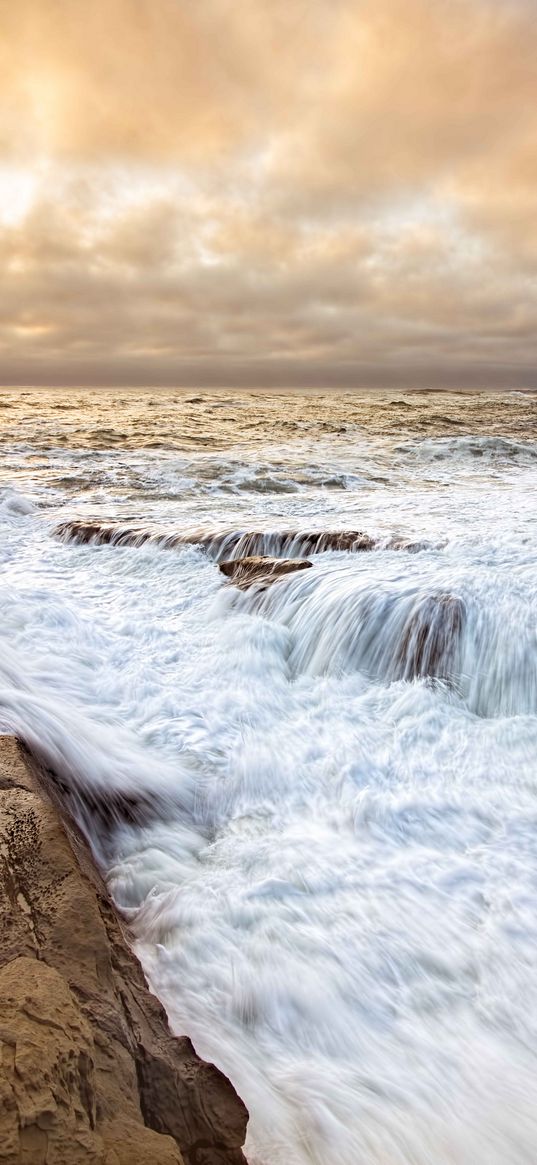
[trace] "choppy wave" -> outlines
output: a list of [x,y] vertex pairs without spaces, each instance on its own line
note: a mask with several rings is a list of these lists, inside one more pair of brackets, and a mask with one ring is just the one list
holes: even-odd
[[35,508],[30,499],[25,496],[22,492],[11,487],[6,488],[0,488],[0,514],[7,515],[26,515],[33,512]]
[[419,442],[410,442],[398,446],[396,451],[404,453],[416,452],[420,458],[433,461],[452,460],[471,458],[475,459],[482,458],[490,463],[501,462],[519,462],[534,463],[537,459],[537,440],[520,440],[499,436],[464,435],[456,437],[442,437],[426,438]]
[[231,470],[216,463],[211,468],[211,477],[209,481],[196,483],[196,488],[211,491],[218,489],[232,493],[242,491],[258,493],[292,493],[313,487],[324,490],[336,490],[355,489],[372,478],[350,473],[327,472],[322,466],[307,465],[299,467],[288,466],[284,469],[270,465],[262,467],[244,466],[236,466]]

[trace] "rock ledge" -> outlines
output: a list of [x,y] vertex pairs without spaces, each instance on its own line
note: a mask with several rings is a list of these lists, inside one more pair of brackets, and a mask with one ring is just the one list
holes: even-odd
[[246,1165],[242,1151],[248,1114],[227,1079],[213,1066],[200,1060],[187,1038],[172,1038],[163,1009],[149,991],[139,963],[128,947],[104,887],[91,862],[86,846],[68,822],[64,826],[42,783],[44,778],[14,738],[0,735],[0,1163],[8,1165]]

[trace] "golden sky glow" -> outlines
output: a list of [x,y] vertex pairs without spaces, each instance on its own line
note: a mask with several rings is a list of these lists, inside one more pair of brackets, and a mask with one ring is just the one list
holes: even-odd
[[537,0],[0,0],[0,381],[5,384],[376,385],[536,385],[537,381]]

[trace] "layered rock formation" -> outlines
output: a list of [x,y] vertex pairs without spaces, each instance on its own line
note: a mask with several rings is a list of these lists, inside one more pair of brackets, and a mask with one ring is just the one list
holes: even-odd
[[138,547],[148,543],[161,546],[166,549],[175,549],[186,546],[198,546],[217,562],[260,555],[278,557],[286,556],[296,558],[306,555],[331,550],[343,550],[351,552],[370,551],[377,546],[375,540],[361,531],[303,531],[299,530],[265,531],[224,530],[219,532],[203,530],[184,532],[170,531],[107,523],[73,520],[60,523],[55,529],[55,534],[63,540],[79,543],[107,544]]
[[352,553],[376,550],[389,550],[413,553],[428,549],[440,548],[445,543],[434,543],[424,540],[413,540],[405,537],[375,538],[361,531],[338,530],[332,531],[275,530],[271,531],[225,529],[220,531],[209,530],[174,531],[96,521],[69,520],[58,524],[53,531],[62,541],[86,544],[140,547],[149,544],[172,550],[187,546],[197,546],[211,558],[218,562],[256,556],[299,558],[306,555],[332,551],[344,551]]
[[8,1165],[246,1165],[242,1151],[248,1114],[228,1081],[216,1068],[200,1060],[188,1039],[171,1037],[163,1009],[147,988],[140,965],[127,946],[105,890],[92,864],[84,843],[69,824],[65,828],[35,769],[13,737],[0,736],[0,1163]]

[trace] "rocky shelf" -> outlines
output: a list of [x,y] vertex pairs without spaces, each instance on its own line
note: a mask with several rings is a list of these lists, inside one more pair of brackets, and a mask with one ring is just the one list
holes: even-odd
[[149,990],[139,963],[127,944],[121,926],[87,848],[73,824],[62,813],[46,777],[14,737],[0,735],[0,1163],[10,1165],[246,1165],[242,1150],[248,1114],[228,1080],[213,1066],[200,1060],[187,1038],[174,1038],[168,1028],[165,1012]]

